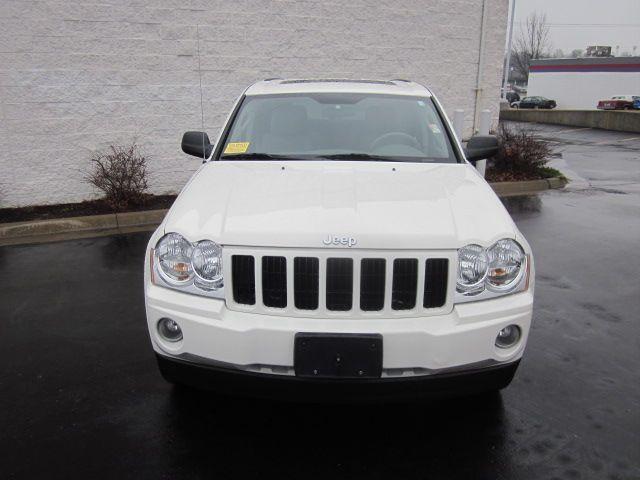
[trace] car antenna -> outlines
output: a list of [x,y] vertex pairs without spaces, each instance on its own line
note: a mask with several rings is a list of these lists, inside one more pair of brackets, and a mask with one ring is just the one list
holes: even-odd
[[203,95],[202,83],[201,64],[200,53],[199,30],[199,25],[196,23],[197,45],[198,68],[199,82],[200,95],[201,113],[201,125],[202,141],[203,159],[203,163],[207,162],[206,161],[205,137],[204,120]]

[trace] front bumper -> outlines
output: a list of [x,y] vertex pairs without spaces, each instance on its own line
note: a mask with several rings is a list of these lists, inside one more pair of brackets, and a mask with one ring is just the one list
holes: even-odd
[[[450,313],[428,317],[352,319],[328,318],[302,318],[240,312],[227,309],[223,300],[201,297],[163,288],[145,281],[147,319],[150,336],[155,352],[164,358],[265,375],[293,376],[294,338],[297,332],[382,334],[383,340],[383,367],[382,378],[411,378],[513,363],[520,359],[525,347],[531,322],[533,295],[531,290],[493,299],[456,305]],[[183,332],[183,340],[176,343],[165,342],[158,334],[157,323],[163,316],[177,321]],[[517,324],[523,333],[520,341],[509,350],[495,347],[495,338],[501,329],[510,324]]]
[[164,378],[171,382],[238,396],[296,401],[327,402],[380,402],[396,400],[415,400],[440,398],[499,390],[510,384],[520,361],[488,367],[462,371],[404,378],[361,379],[357,380],[334,380],[312,379],[280,375],[261,374],[252,372],[187,362],[156,354],[160,370]]

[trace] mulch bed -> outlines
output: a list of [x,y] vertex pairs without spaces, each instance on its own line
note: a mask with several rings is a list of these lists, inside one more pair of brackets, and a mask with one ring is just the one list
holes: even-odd
[[542,174],[537,175],[533,174],[526,174],[510,172],[492,172],[491,170],[487,170],[485,176],[486,182],[502,182],[523,181],[544,179],[550,176]]
[[[0,209],[0,223],[16,222],[38,220],[52,219],[116,213],[103,199],[65,204],[33,206],[14,208],[6,208]],[[117,212],[118,213],[162,209],[170,208],[177,195],[148,195],[142,204],[129,209]]]
[[[75,203],[0,209],[0,223],[4,223],[63,218],[116,213],[103,199]],[[148,195],[142,204],[137,206],[117,213],[162,209],[170,208],[177,195]],[[522,181],[549,178],[550,174],[540,173],[539,175],[508,172],[495,172],[488,168],[485,177],[488,182]]]

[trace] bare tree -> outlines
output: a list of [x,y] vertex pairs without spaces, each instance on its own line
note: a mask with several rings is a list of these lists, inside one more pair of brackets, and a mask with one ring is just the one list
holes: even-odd
[[537,12],[533,12],[527,19],[525,28],[521,30],[515,41],[514,56],[514,67],[519,74],[524,78],[528,78],[530,64],[531,60],[536,59],[544,58],[549,56],[549,28],[546,21],[546,14]]
[[579,58],[584,56],[584,50],[580,49],[573,49],[570,55],[573,58]]

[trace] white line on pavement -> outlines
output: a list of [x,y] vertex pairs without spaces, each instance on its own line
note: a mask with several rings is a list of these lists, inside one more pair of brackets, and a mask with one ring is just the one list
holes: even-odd
[[635,136],[637,137],[628,137],[623,139],[615,140],[610,140],[593,143],[592,145],[601,145],[622,142],[634,140],[640,140],[640,136]]
[[579,131],[586,130],[590,130],[593,128],[589,127],[583,127],[581,128],[570,129],[558,130],[560,131],[544,132],[547,133],[551,134],[566,133]]

